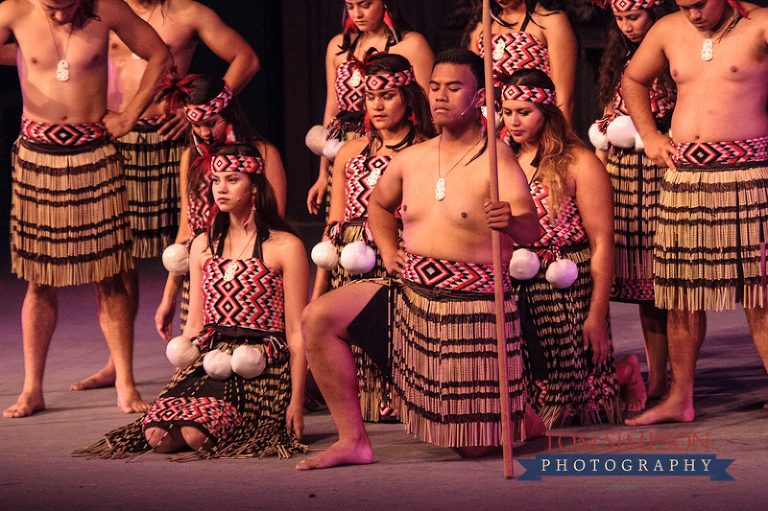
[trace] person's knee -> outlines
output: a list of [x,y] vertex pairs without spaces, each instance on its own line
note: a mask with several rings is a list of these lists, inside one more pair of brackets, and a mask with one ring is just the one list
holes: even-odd
[[55,301],[57,296],[57,289],[52,286],[30,282],[28,286],[27,292],[28,296],[47,301]]
[[333,323],[331,316],[332,310],[326,306],[325,301],[314,301],[305,307],[302,313],[302,330],[304,337],[305,347],[309,352],[316,347],[318,338],[325,334],[330,334]]
[[181,435],[185,443],[193,450],[197,451],[210,449],[211,443],[207,435],[197,428],[187,426],[181,428]]

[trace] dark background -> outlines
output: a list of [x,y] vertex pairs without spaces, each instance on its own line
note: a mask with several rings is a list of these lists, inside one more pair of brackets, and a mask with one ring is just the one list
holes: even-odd
[[[261,70],[239,96],[256,128],[278,147],[283,157],[288,180],[288,217],[297,224],[320,223],[323,219],[308,215],[305,204],[306,193],[316,177],[319,161],[305,146],[304,137],[309,127],[322,122],[325,99],[324,57],[328,41],[340,31],[344,2],[339,0],[199,0],[215,10],[225,22],[239,32],[253,46],[261,61]],[[579,42],[579,64],[577,72],[574,128],[586,140],[587,127],[600,115],[594,92],[598,64],[605,41],[606,26],[613,21],[609,14],[589,6],[589,0],[570,0],[562,3],[571,20]],[[11,180],[10,147],[18,134],[21,111],[21,97],[15,68],[0,67],[0,263],[8,260],[8,225]],[[467,16],[471,11],[471,0],[399,0],[399,6],[409,23],[426,37],[435,52],[459,45]],[[223,75],[227,65],[200,44],[190,71]],[[765,4],[767,0],[755,2]]]

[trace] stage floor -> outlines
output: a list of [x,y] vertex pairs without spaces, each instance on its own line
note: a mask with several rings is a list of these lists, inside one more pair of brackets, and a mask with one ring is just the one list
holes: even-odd
[[[652,449],[628,451],[637,454],[711,454],[734,461],[727,471],[736,481],[721,482],[702,477],[547,477],[535,482],[504,479],[501,455],[475,460],[462,460],[451,451],[419,442],[404,433],[401,425],[368,425],[375,452],[374,465],[297,473],[293,467],[304,455],[287,460],[272,459],[216,460],[177,464],[154,452],[134,462],[71,457],[71,452],[97,441],[102,434],[138,418],[119,412],[113,388],[81,392],[68,391],[70,384],[97,371],[107,359],[107,349],[96,320],[93,293],[89,285],[61,290],[58,327],[51,345],[45,382],[47,410],[25,419],[0,419],[0,507],[3,511],[55,509],[153,510],[232,509],[412,509],[416,510],[443,509],[615,509],[764,509],[768,468],[768,412],[761,407],[768,398],[768,379],[752,342],[742,310],[709,315],[709,330],[698,368],[695,393],[696,423],[634,427],[615,425],[556,429],[551,451],[547,437],[514,448],[515,458],[533,459],[537,454],[575,454],[569,435],[597,436],[599,449],[606,449],[606,438],[626,442],[627,433],[636,441],[642,432],[647,440],[653,434],[678,438],[681,450],[693,434],[708,441],[708,450],[659,451],[665,445],[657,442]],[[157,261],[141,263],[141,306],[136,324],[135,375],[142,396],[150,401],[169,380],[173,370],[164,354],[164,344],[154,330],[153,317],[166,276]],[[4,409],[15,401],[24,379],[19,315],[26,283],[16,280],[5,267],[1,275],[0,345],[3,353],[0,371],[0,406]],[[636,305],[611,304],[616,358],[632,352],[645,364]],[[335,429],[327,410],[306,415],[306,439],[315,453],[335,442]],[[557,446],[556,437],[566,434],[562,449]],[[515,476],[526,472],[516,461]]]

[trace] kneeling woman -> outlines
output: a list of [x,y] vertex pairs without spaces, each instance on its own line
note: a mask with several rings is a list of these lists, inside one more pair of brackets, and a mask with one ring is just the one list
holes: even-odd
[[[83,452],[109,458],[130,456],[151,449],[164,453],[192,449],[191,458],[232,457],[256,457],[275,454],[286,458],[297,450],[305,452],[307,448],[299,443],[303,428],[303,400],[306,365],[300,323],[308,286],[308,266],[303,245],[279,214],[273,191],[263,173],[263,160],[252,146],[225,146],[213,152],[210,163],[212,173],[211,202],[217,210],[207,233],[196,238],[190,248],[190,309],[183,335],[196,343],[175,354],[180,369],[146,414],[136,423],[107,434],[107,439]],[[192,349],[191,362],[181,362]],[[267,365],[260,374],[253,376],[263,364]]]
[[[529,397],[534,408],[548,428],[568,425],[574,418],[583,425],[601,422],[600,411],[606,412],[610,422],[619,422],[621,413],[608,321],[608,309],[614,266],[612,190],[610,178],[599,159],[587,150],[572,131],[555,103],[554,84],[542,71],[521,69],[507,78],[502,89],[502,111],[505,125],[510,135],[509,142],[528,178],[531,193],[537,206],[542,232],[541,239],[527,249],[536,254],[541,262],[540,270],[530,280],[517,280],[522,327],[531,371]],[[566,286],[554,273],[563,265],[579,272],[575,281]],[[557,263],[547,275],[550,264],[561,258],[573,263]]]

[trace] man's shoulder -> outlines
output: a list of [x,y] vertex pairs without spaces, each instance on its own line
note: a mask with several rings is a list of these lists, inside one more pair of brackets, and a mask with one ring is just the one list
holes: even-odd
[[172,22],[194,26],[198,26],[202,23],[207,23],[211,17],[219,18],[219,16],[209,7],[195,0],[167,0],[164,7],[166,9],[165,16]]

